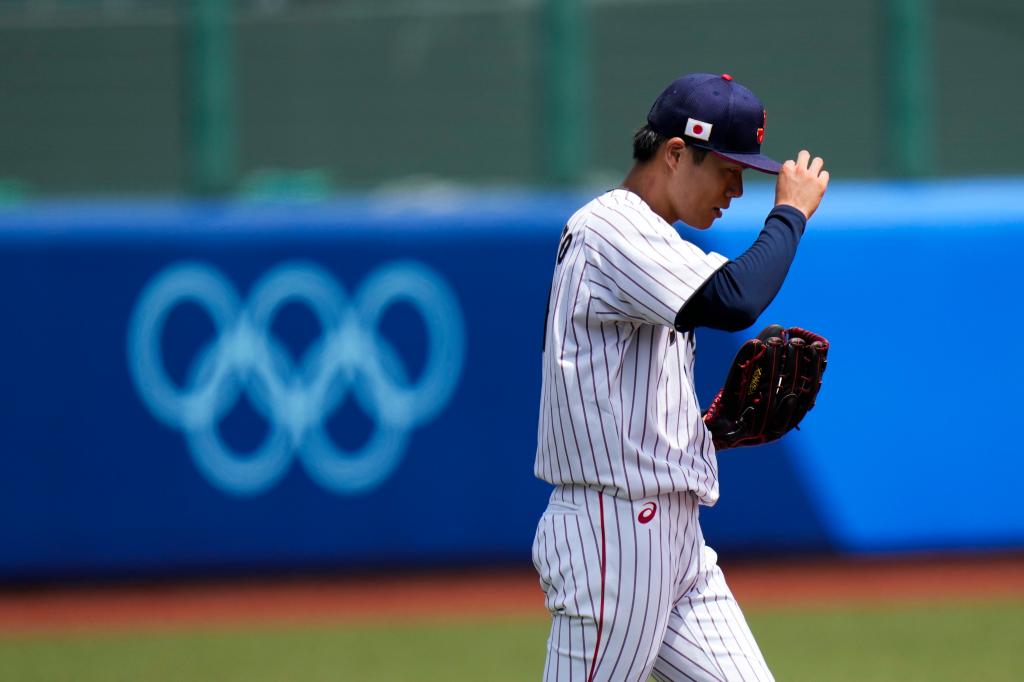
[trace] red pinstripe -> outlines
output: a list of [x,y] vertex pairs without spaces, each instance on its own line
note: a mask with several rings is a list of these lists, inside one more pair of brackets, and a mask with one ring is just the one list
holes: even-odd
[[599,615],[597,631],[597,638],[590,673],[588,677],[588,682],[592,682],[594,678],[603,628],[605,597],[606,571],[606,537],[605,533],[603,492],[599,492],[599,511],[601,523],[601,582]]

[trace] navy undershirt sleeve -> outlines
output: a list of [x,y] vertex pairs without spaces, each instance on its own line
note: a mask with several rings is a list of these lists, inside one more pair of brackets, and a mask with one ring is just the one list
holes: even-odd
[[741,255],[717,270],[677,313],[674,326],[680,331],[688,331],[700,326],[729,331],[739,331],[752,325],[776,296],[794,259],[797,247],[806,225],[806,219],[802,212],[792,206],[782,205],[774,208],[768,216],[763,229],[755,242]]

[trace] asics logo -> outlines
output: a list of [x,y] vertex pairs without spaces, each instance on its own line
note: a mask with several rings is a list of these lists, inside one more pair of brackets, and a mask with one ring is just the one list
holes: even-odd
[[650,522],[654,519],[657,509],[657,504],[654,502],[649,502],[643,507],[638,515],[638,521],[642,524],[646,524]]
[[[141,398],[157,420],[183,433],[195,465],[214,486],[234,495],[256,495],[272,487],[286,472],[293,457],[297,457],[310,477],[325,489],[340,494],[367,492],[382,483],[398,464],[406,448],[411,430],[434,419],[446,406],[458,382],[464,359],[464,329],[460,307],[452,290],[436,272],[415,261],[393,261],[370,274],[352,297],[323,268],[308,262],[287,262],[266,273],[253,287],[246,302],[219,270],[199,262],[176,263],[156,275],[141,292],[130,320],[127,351],[131,377]],[[169,313],[186,302],[199,306],[214,324],[216,337],[196,353],[182,386],[175,385],[165,369],[162,341]],[[382,315],[399,301],[410,305],[425,323],[427,349],[425,365],[418,379],[412,382],[396,349],[378,333]],[[233,452],[223,441],[217,426],[244,395],[268,426],[267,435],[254,452]],[[271,323],[285,304],[304,305],[317,319],[321,332],[297,361],[271,332]],[[343,451],[327,434],[324,421],[350,394],[376,426],[366,443],[356,451]]]

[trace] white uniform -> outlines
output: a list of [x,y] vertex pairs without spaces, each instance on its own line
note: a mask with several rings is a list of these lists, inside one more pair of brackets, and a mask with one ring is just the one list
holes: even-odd
[[563,232],[548,304],[543,361],[543,378],[535,474],[556,486],[538,528],[532,554],[553,620],[544,679],[553,680],[646,680],[651,673],[663,680],[771,680],[771,675],[717,566],[715,553],[704,545],[698,521],[698,504],[713,505],[718,499],[718,474],[714,448],[696,399],[693,378],[695,340],[692,332],[680,333],[673,328],[676,312],[727,259],[686,242],[636,194],[620,189],[606,193],[575,212]]

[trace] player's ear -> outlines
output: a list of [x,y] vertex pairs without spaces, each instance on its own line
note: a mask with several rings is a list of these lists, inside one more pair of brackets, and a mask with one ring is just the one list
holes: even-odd
[[686,145],[683,139],[679,137],[674,137],[669,139],[663,144],[662,151],[662,158],[670,170],[676,170],[685,154]]

